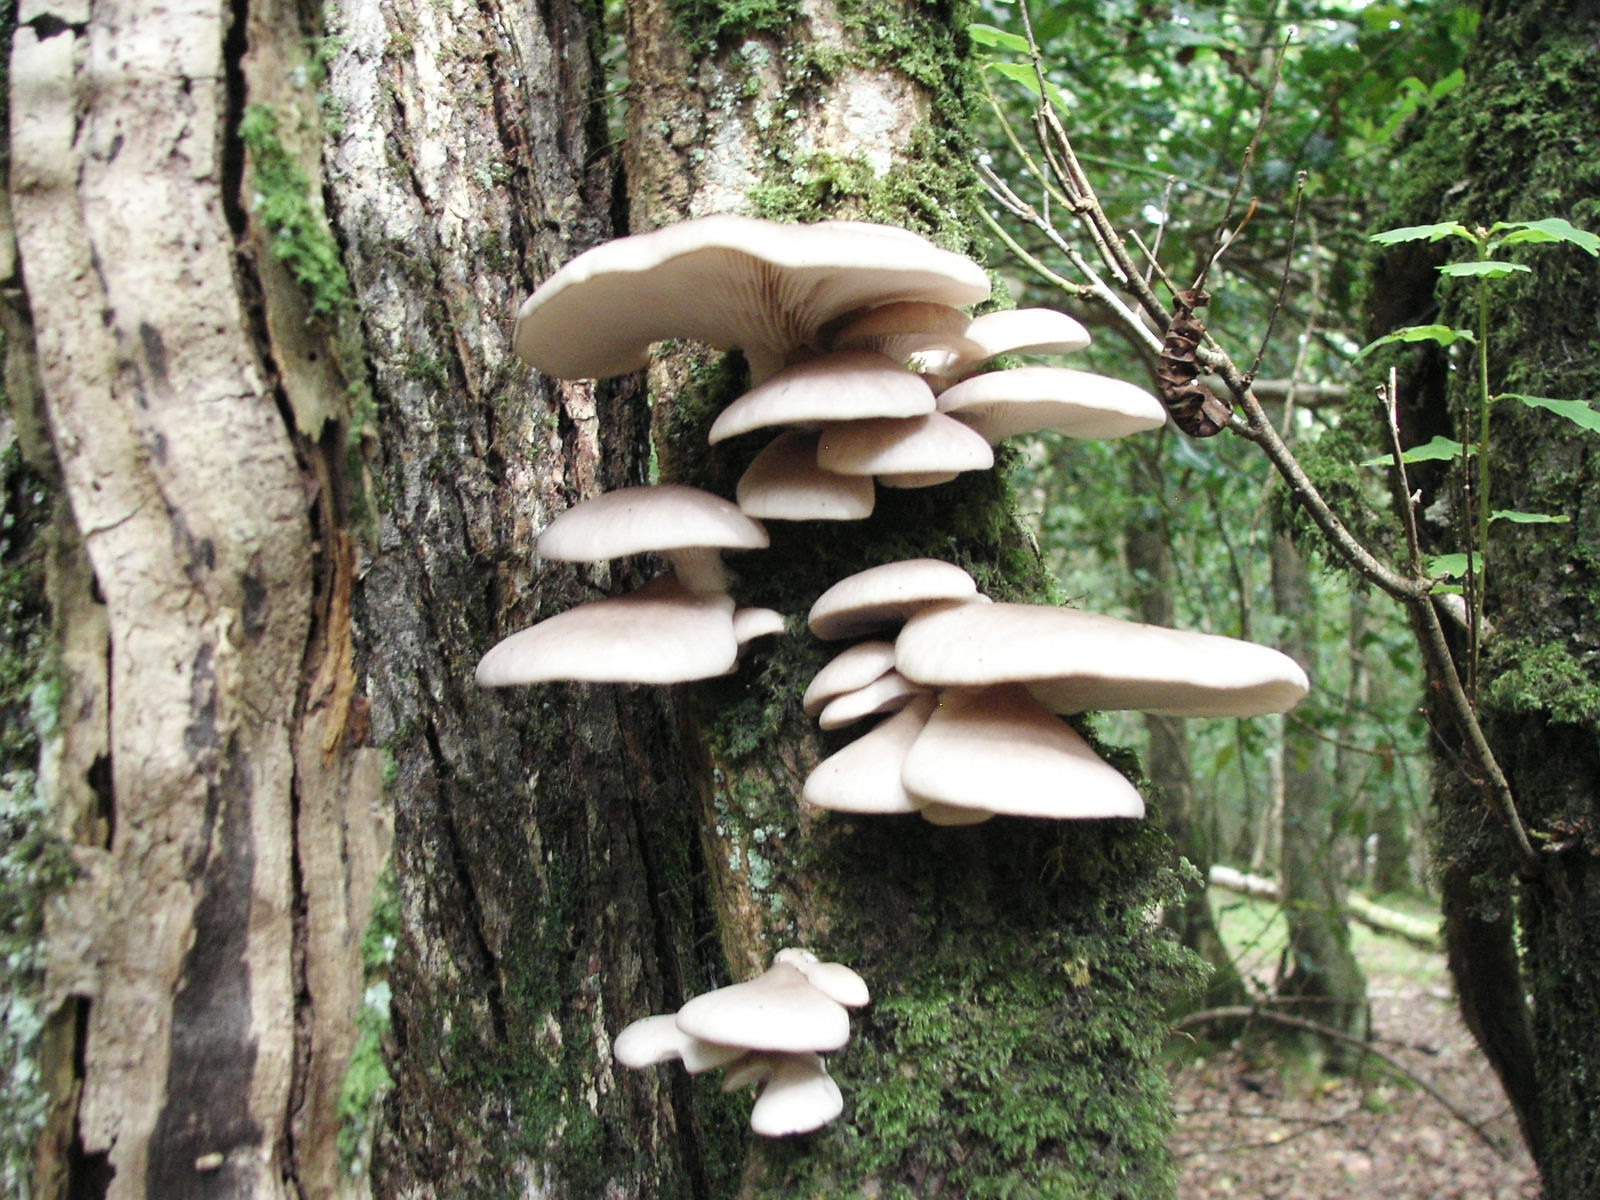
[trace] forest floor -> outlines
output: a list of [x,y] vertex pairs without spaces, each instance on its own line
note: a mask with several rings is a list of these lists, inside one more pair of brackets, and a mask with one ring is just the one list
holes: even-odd
[[[1380,1194],[1387,1200],[1537,1200],[1539,1185],[1498,1082],[1458,1017],[1442,956],[1357,927],[1352,938],[1368,984],[1375,1041],[1481,1128],[1483,1137],[1420,1087],[1376,1060],[1349,1076],[1307,1076],[1266,1051],[1239,1043],[1172,1064],[1178,1126],[1173,1145],[1183,1174],[1179,1193],[1187,1199],[1316,1200]],[[1268,992],[1281,940],[1281,920],[1268,904],[1213,890],[1223,933],[1251,987]]]

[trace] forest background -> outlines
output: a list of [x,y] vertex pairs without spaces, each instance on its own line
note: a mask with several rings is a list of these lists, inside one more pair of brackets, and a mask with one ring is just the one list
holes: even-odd
[[[1375,250],[1369,235],[1394,226],[1596,220],[1589,109],[1596,14],[1582,5],[1126,3],[1035,10],[1030,43],[1016,6],[709,4],[466,5],[9,6],[6,667],[7,1181],[40,1194],[762,1194],[1161,1195],[1172,1183],[1157,1050],[1198,966],[1145,920],[1160,905],[1181,941],[1217,968],[1193,1003],[1214,1011],[1259,1001],[1359,1040],[1367,1007],[1345,927],[1346,890],[1437,895],[1467,1019],[1503,1077],[1552,1196],[1590,1196],[1600,1170],[1592,1096],[1594,695],[1591,480],[1594,251],[1575,233],[1503,242],[1514,268],[1480,323],[1469,279],[1437,287],[1451,235]],[[608,583],[532,561],[531,534],[583,493],[661,474],[724,485],[733,467],[696,441],[739,366],[675,349],[642,380],[595,387],[528,378],[504,349],[505,321],[532,285],[587,244],[728,205],[770,216],[892,219],[982,257],[1016,301],[1070,308],[1095,330],[1088,366],[1154,387],[1156,356],[1087,297],[1069,250],[1090,251],[1031,123],[1041,75],[1111,224],[1140,237],[1179,287],[1205,276],[1211,333],[1254,378],[1253,395],[1347,522],[1385,558],[1406,559],[1405,524],[1386,511],[1386,392],[1414,461],[1424,561],[1467,550],[1462,444],[1494,448],[1497,527],[1462,582],[1480,637],[1448,632],[1520,816],[1509,822],[1417,651],[1418,611],[1345,569],[1251,440],[1163,433],[1108,446],[1040,440],[1011,454],[999,481],[950,485],[963,515],[947,535],[911,500],[842,549],[796,542],[774,606],[803,614],[820,563],[948,548],[1000,596],[1034,595],[1284,646],[1312,671],[1313,697],[1282,722],[1095,721],[1102,744],[1139,750],[1158,819],[1138,832],[1004,829],[940,843],[795,818],[791,792],[818,745],[778,694],[817,666],[817,650],[778,650],[734,682],[670,697],[575,688],[487,698],[470,687],[470,662],[500,633]],[[735,1100],[610,1071],[604,1045],[627,1020],[758,968],[794,937],[862,967],[880,998],[840,1071],[855,1104],[849,1125],[803,1146],[748,1147]],[[1276,998],[1241,991],[1187,862],[1278,874],[1291,931]],[[808,120],[886,78],[919,123],[891,133],[887,173],[845,147],[797,155]],[[1492,391],[1580,402],[1591,418],[1497,403],[1492,438],[1468,420],[1475,351],[1493,328]],[[734,199],[697,154],[711,135],[777,150]],[[1348,1039],[1297,1044],[1334,1070],[1349,1062]],[[904,920],[894,946],[860,912]],[[1365,350],[1402,326],[1434,331]]]

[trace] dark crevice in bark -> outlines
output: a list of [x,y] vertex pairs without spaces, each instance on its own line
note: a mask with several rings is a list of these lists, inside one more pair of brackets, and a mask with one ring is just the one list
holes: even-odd
[[[453,810],[454,788],[447,786],[441,788],[437,797],[437,809],[451,873],[459,888],[463,908],[461,925],[467,935],[477,961],[477,976],[481,983],[496,1039],[504,1044],[508,1031],[501,973],[495,953],[485,932],[482,911],[471,869],[473,856],[464,844]],[[443,782],[452,778],[450,764],[439,743],[436,730],[430,721],[424,728],[424,736],[433,761],[435,778]]]
[[249,9],[248,0],[237,0],[231,6],[232,18],[225,34],[222,57],[225,81],[223,124],[224,135],[221,139],[221,203],[226,219],[236,238],[242,243],[247,235],[248,214],[241,200],[241,187],[245,163],[244,144],[237,134],[243,114],[248,90],[243,67],[243,59],[248,49],[247,20]]
[[[251,826],[251,767],[236,746],[209,787],[221,817],[208,842],[203,882],[194,917],[194,941],[184,961],[180,984],[173,1001],[169,1066],[162,1110],[150,1139],[146,1194],[179,1200],[189,1197],[243,1195],[256,1175],[249,1159],[258,1154],[262,1133],[247,1104],[258,1055],[252,1021],[248,948],[256,857]],[[195,1162],[220,1153],[224,1161],[213,1171],[196,1171]]]
[[[116,1170],[110,1165],[108,1152],[87,1153],[78,1127],[75,1121],[66,1163],[66,1200],[104,1200]],[[87,1043],[91,1004],[88,997],[69,1002],[70,1013],[63,1018],[73,1021],[73,1077],[81,1081],[87,1072]]]
[[297,770],[292,777],[289,789],[290,828],[293,832],[290,859],[290,970],[293,992],[294,1033],[286,1111],[288,1119],[283,1122],[281,1157],[292,1180],[304,1178],[297,1140],[298,1117],[308,1106],[307,1088],[311,1071],[317,1015],[307,976],[307,958],[309,950],[308,914],[309,902],[306,890],[301,833],[302,798]]
[[[668,900],[671,885],[658,840],[661,825],[637,791],[629,790],[626,802],[638,856],[645,878],[646,895],[652,920],[653,959],[661,966],[663,1011],[677,1011],[693,993],[684,980],[678,952],[683,933]],[[694,1096],[693,1082],[687,1072],[673,1071],[669,1077],[673,1108],[678,1115],[679,1153],[695,1200],[709,1200],[712,1194],[706,1137]],[[686,866],[691,885],[692,947],[716,944],[715,916],[704,901],[708,876],[701,840],[689,838],[685,847]],[[629,740],[639,723],[620,720],[619,733]],[[629,757],[642,756],[642,748],[629,744]]]

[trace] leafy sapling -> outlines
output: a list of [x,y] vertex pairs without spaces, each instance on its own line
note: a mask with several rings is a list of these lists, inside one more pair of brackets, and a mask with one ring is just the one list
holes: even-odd
[[[1474,347],[1474,376],[1463,427],[1476,430],[1476,440],[1463,443],[1439,435],[1398,455],[1398,467],[1421,461],[1460,461],[1464,510],[1462,551],[1435,557],[1428,566],[1438,578],[1463,580],[1461,585],[1440,582],[1435,589],[1464,595],[1469,633],[1468,695],[1476,694],[1490,527],[1497,519],[1517,524],[1564,523],[1569,516],[1494,509],[1491,503],[1491,415],[1496,405],[1507,400],[1552,413],[1591,433],[1600,433],[1600,413],[1586,402],[1490,391],[1490,348],[1493,284],[1514,274],[1531,272],[1531,267],[1496,256],[1518,245],[1559,244],[1574,246],[1592,256],[1600,256],[1600,236],[1578,228],[1562,217],[1531,221],[1497,222],[1485,229],[1449,222],[1393,229],[1372,236],[1371,241],[1386,246],[1418,241],[1464,240],[1473,247],[1476,257],[1444,264],[1437,269],[1443,277],[1473,280],[1473,329],[1436,324],[1403,327],[1375,340],[1360,351],[1358,358],[1385,344],[1431,342],[1447,348],[1463,342]],[[1394,460],[1382,456],[1363,465],[1387,464]]]

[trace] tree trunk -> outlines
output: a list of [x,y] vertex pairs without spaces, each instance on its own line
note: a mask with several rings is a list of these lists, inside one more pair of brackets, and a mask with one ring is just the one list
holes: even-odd
[[[1593,830],[1600,827],[1600,703],[1595,648],[1600,642],[1600,599],[1592,585],[1600,535],[1593,436],[1509,400],[1496,404],[1491,439],[1493,508],[1570,516],[1567,525],[1495,526],[1488,549],[1487,643],[1480,693],[1485,728],[1545,863],[1533,878],[1523,878],[1480,789],[1450,770],[1439,793],[1439,839],[1451,964],[1468,1020],[1506,1083],[1552,1200],[1592,1196],[1600,1191],[1600,968],[1600,867]],[[1588,101],[1600,79],[1593,48],[1600,35],[1600,14],[1591,3],[1545,0],[1531,4],[1487,3],[1467,84],[1411,151],[1410,187],[1396,223],[1457,219],[1472,224],[1562,216],[1587,229],[1600,228],[1600,167],[1581,149],[1600,136],[1600,116]],[[1592,362],[1600,288],[1590,258],[1563,247],[1522,256],[1530,271],[1497,288],[1490,351],[1492,391],[1595,401]],[[1447,429],[1460,411],[1436,360],[1413,380],[1409,423]],[[1465,324],[1464,293],[1445,292],[1442,320]],[[1432,297],[1432,279],[1389,305]]]
[[[996,822],[965,831],[802,813],[795,793],[820,744],[796,697],[825,653],[799,631],[812,598],[839,575],[894,556],[954,556],[999,598],[1043,587],[999,474],[883,499],[879,516],[846,536],[785,529],[742,587],[789,617],[793,635],[726,681],[676,690],[565,685],[484,694],[470,682],[475,659],[503,633],[636,579],[637,568],[539,564],[532,539],[552,515],[591,493],[646,478],[654,442],[664,477],[728,485],[747,446],[712,456],[702,442],[721,368],[663,355],[652,413],[637,380],[565,384],[528,373],[508,353],[506,326],[521,299],[562,261],[620,231],[592,5],[339,0],[319,11],[283,0],[172,5],[24,3],[12,43],[10,188],[23,288],[7,317],[8,391],[63,499],[48,554],[59,703],[41,755],[50,826],[79,872],[49,904],[37,1055],[50,1092],[33,1192],[57,1196],[495,1195],[697,1197],[825,1192],[1159,1196],[1171,1190],[1160,1047],[1163,1005],[1192,964],[1144,915],[1176,895],[1165,839],[1148,824]],[[965,249],[964,41],[943,5],[809,7],[780,31],[701,25],[644,2],[630,5],[629,196],[637,229],[716,209],[895,219]],[[755,969],[782,945],[805,944],[860,968],[878,996],[837,1065],[851,1103],[845,1121],[814,1137],[752,1148],[745,1101],[669,1070],[616,1071],[609,1042],[627,1022]]]
[[[741,560],[738,599],[783,611],[793,633],[729,683],[697,688],[695,724],[715,767],[700,803],[730,979],[754,973],[782,946],[799,944],[858,968],[876,992],[847,1049],[832,1060],[849,1101],[846,1119],[812,1139],[754,1147],[741,1195],[876,1193],[953,1196],[1021,1190],[1051,1195],[1159,1195],[1172,1185],[1159,1108],[1163,1085],[1148,1056],[1161,1035],[1161,1009],[1180,957],[1137,915],[1173,881],[1162,839],[1150,827],[1004,820],[955,831],[908,818],[861,819],[800,808],[797,791],[811,765],[845,738],[820,738],[798,697],[829,651],[803,631],[814,598],[842,576],[893,559],[931,555],[960,563],[996,598],[1035,598],[1045,574],[1015,519],[1004,478],[992,471],[926,490],[880,489],[873,518],[841,529],[773,522],[771,551]],[[967,107],[964,39],[943,6],[812,3],[780,30],[711,31],[684,27],[661,1],[630,4],[629,191],[634,228],[649,228],[686,215],[729,210],[785,219],[854,218],[900,223],[956,249],[971,250],[971,181],[958,129]],[[683,353],[659,355],[650,372],[662,476],[727,492],[757,447],[749,437],[706,451],[705,430],[718,408],[742,388],[743,364]]]
[[[1147,776],[1160,800],[1159,817],[1176,850],[1198,873],[1182,904],[1165,909],[1165,921],[1184,945],[1195,951],[1211,970],[1208,980],[1192,1002],[1206,1008],[1237,1006],[1247,1002],[1246,989],[1216,925],[1208,895],[1208,878],[1218,850],[1212,832],[1216,825],[1198,812],[1185,723],[1178,719],[1150,713],[1143,718],[1150,742],[1142,760]],[[1131,522],[1124,535],[1124,557],[1138,593],[1140,619],[1150,624],[1171,626],[1175,623],[1174,575],[1170,530],[1153,505],[1143,519]],[[1150,486],[1146,472],[1137,483]]]
[[[1284,953],[1286,966],[1278,982],[1277,995],[1294,1000],[1296,1013],[1359,1038],[1367,1036],[1368,1020],[1364,977],[1350,949],[1331,815],[1331,789],[1319,739],[1300,723],[1287,721],[1284,732],[1284,779],[1280,871],[1288,938]],[[1306,565],[1285,534],[1275,536],[1271,548],[1272,585],[1275,607],[1286,622],[1282,649],[1305,667],[1316,681],[1315,606]],[[1317,1043],[1329,1064],[1339,1069],[1354,1059],[1355,1053],[1347,1043]]]

